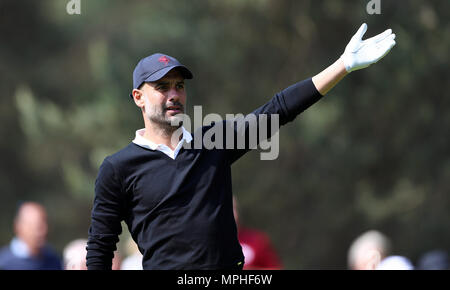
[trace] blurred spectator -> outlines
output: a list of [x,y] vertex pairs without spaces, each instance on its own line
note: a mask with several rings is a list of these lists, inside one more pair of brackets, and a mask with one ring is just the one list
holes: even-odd
[[371,230],[364,233],[357,238],[351,245],[348,254],[348,265],[349,269],[356,270],[373,270],[377,267],[381,260],[385,258],[390,251],[391,244],[389,240],[386,236],[379,232],[374,230]]
[[245,259],[244,270],[274,270],[281,269],[282,265],[278,256],[267,235],[259,230],[247,228],[243,226],[239,223],[239,218],[238,207],[236,199],[233,196],[233,209],[236,222],[238,229],[238,238],[242,248]]
[[449,257],[447,252],[443,250],[435,250],[427,252],[420,257],[418,262],[417,267],[420,270],[449,270],[450,268]]
[[131,237],[127,240],[126,249],[127,256],[123,259],[121,266],[121,270],[142,270],[143,268],[142,263],[142,259],[143,257],[139,250],[137,245]]
[[78,239],[71,242],[65,247],[63,252],[64,264],[64,268],[67,270],[87,270],[86,261],[86,253],[87,253],[86,249],[87,241],[86,239]]
[[34,202],[25,202],[19,208],[14,221],[14,228],[15,236],[9,245],[0,250],[0,269],[11,270],[62,270],[62,261],[55,251],[47,245],[47,241],[48,227],[46,209],[41,205]]
[[409,259],[403,256],[393,255],[394,256],[389,256],[380,261],[381,262],[377,265],[376,270],[413,270],[414,266],[413,265]]
[[[87,249],[86,251],[87,239],[76,239],[67,244],[63,251],[64,267],[65,270],[87,270],[86,259]],[[115,254],[112,263],[112,270],[120,270],[121,266],[121,258],[117,251],[113,253]]]

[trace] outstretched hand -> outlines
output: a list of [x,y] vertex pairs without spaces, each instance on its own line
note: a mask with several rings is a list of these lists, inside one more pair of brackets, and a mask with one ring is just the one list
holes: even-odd
[[363,23],[347,45],[344,52],[341,57],[343,61],[346,71],[350,72],[364,68],[378,61],[386,55],[396,43],[395,40],[395,34],[393,34],[391,29],[387,29],[386,31],[366,40],[361,40],[367,29],[367,24]]

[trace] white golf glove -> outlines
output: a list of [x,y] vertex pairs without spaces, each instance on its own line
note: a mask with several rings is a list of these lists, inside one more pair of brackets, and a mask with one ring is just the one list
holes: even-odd
[[363,23],[347,45],[344,52],[341,57],[344,63],[347,72],[351,72],[357,70],[367,67],[373,63],[375,63],[385,56],[396,43],[395,40],[395,34],[393,34],[391,29],[388,29],[382,33],[363,41],[362,38],[367,30],[367,24]]

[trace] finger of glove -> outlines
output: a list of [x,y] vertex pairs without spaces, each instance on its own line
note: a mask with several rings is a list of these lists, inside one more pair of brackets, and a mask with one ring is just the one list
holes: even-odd
[[374,45],[378,48],[383,47],[387,42],[392,41],[395,39],[396,35],[395,34],[391,34],[389,35],[382,40],[380,40],[377,42],[373,42],[370,44],[368,45]]
[[396,43],[394,39],[389,39],[385,41],[381,43],[382,44],[378,46],[376,60],[377,61],[384,57],[392,48]]
[[363,35],[364,35],[367,30],[367,24],[365,23],[363,23],[353,37],[355,39],[362,40]]
[[383,40],[390,35],[391,35],[392,31],[392,29],[388,29],[382,33],[379,34],[375,36],[365,40],[365,42],[372,42],[376,43],[381,41]]

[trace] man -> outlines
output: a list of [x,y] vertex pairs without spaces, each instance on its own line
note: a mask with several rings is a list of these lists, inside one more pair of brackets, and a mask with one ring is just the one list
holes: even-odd
[[387,237],[382,233],[378,231],[374,230],[370,230],[365,232],[356,238],[352,243],[349,249],[348,254],[348,265],[349,269],[354,270],[375,270],[381,261],[389,255],[391,248],[391,243],[388,237]]
[[11,270],[62,270],[62,262],[60,258],[46,243],[47,235],[48,231],[47,216],[46,212],[43,206],[34,202],[25,202],[19,208],[14,221],[14,229],[16,236],[11,242],[9,246],[4,247],[0,252],[0,269]]
[[[95,196],[87,249],[87,269],[110,269],[113,255],[121,228],[121,221],[125,221],[132,236],[143,256],[143,269],[243,269],[244,257],[237,236],[236,224],[233,215],[231,176],[231,164],[252,148],[247,142],[245,148],[235,146],[209,149],[189,146],[198,136],[207,135],[220,126],[228,127],[228,123],[216,123],[201,128],[192,135],[180,125],[186,102],[184,80],[193,78],[192,72],[174,58],[163,54],[155,54],[141,60],[134,70],[132,98],[141,111],[145,128],[137,131],[134,141],[118,152],[105,158],[99,170],[95,186]],[[280,126],[292,121],[297,115],[316,102],[350,72],[366,67],[382,58],[395,44],[395,36],[390,29],[367,40],[361,40],[368,26],[363,24],[348,44],[342,56],[333,64],[315,76],[293,85],[275,95],[270,101],[252,113],[256,116],[277,116]],[[235,134],[250,135],[251,126],[240,127],[230,122]],[[181,131],[179,138],[172,138],[173,134]]]

